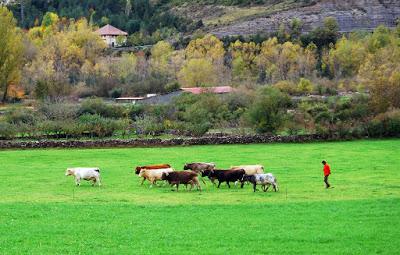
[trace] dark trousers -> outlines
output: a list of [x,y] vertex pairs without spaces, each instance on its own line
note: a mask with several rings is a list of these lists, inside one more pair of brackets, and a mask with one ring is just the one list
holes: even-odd
[[326,188],[329,188],[330,186],[329,182],[328,184],[328,179],[329,175],[325,175],[327,176],[324,176],[324,182],[326,186]]

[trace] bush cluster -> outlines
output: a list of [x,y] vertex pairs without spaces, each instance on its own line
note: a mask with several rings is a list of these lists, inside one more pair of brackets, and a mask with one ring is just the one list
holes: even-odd
[[156,136],[166,134],[196,136],[201,136],[209,132],[249,133],[293,135],[302,134],[318,134],[331,137],[349,138],[370,137],[392,137],[400,135],[400,110],[394,108],[386,112],[375,115],[372,110],[368,95],[361,94],[348,97],[335,96],[326,98],[301,97],[297,100],[291,99],[287,94],[272,86],[262,87],[250,94],[239,91],[226,95],[205,94],[197,95],[185,93],[175,98],[171,103],[162,105],[117,105],[95,98],[85,100],[79,105],[64,102],[54,103],[43,103],[31,109],[27,108],[20,108],[8,110],[2,117],[0,124],[0,139],[7,139],[33,137],[73,138],[86,137],[109,137],[115,135],[120,135],[124,136],[128,134]]

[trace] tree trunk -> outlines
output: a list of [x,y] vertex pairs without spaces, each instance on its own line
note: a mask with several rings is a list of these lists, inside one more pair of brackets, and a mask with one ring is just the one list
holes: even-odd
[[3,96],[2,100],[2,103],[5,103],[7,99],[8,87],[7,83],[6,85],[5,83]]
[[20,3],[20,8],[21,6],[20,10],[21,22],[20,26],[24,27],[23,26],[24,22],[24,9],[25,5],[24,0],[21,0]]

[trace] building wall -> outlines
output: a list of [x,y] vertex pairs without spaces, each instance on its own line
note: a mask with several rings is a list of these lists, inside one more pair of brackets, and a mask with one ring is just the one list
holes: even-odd
[[[123,45],[118,45],[117,40],[117,36],[112,36],[106,35],[108,36],[102,36],[102,38],[109,47],[114,47],[121,46]],[[126,43],[126,37],[125,35],[125,40],[124,40]]]

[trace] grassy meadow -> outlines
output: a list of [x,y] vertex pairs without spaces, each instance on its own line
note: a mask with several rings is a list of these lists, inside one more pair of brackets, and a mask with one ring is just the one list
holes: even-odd
[[[396,241],[400,233],[400,139],[299,144],[269,144],[201,146],[153,148],[14,150],[0,150],[0,254],[268,254],[400,254],[400,248]],[[133,172],[133,166],[156,163],[171,163],[176,170],[181,170],[184,162],[203,161],[216,162],[218,169],[240,164],[264,164],[266,171],[276,174],[280,187],[279,192],[252,192],[251,184],[242,189],[233,186],[230,190],[224,183],[219,190],[212,186],[208,180],[201,193],[196,191],[186,191],[182,186],[178,194],[166,186],[149,188],[148,183],[140,187],[139,179]],[[65,168],[73,166],[100,166],[103,184],[99,189],[84,181],[80,187],[75,187],[73,178],[64,176]],[[334,188],[324,189],[321,160],[327,160],[333,170],[330,181]]]

